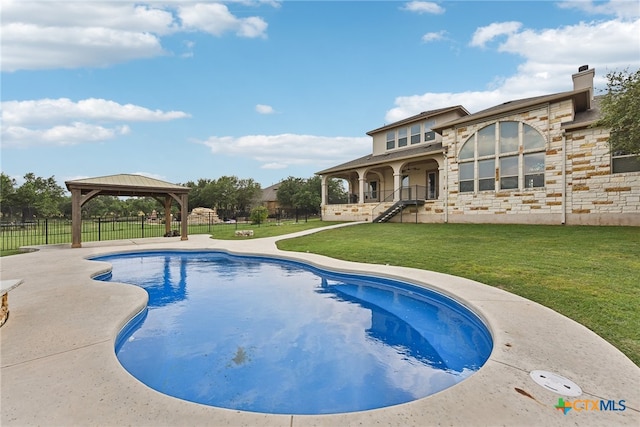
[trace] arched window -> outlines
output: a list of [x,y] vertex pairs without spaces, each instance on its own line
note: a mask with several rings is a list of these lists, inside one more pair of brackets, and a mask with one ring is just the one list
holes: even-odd
[[459,171],[459,189],[460,193],[467,192],[518,189],[544,187],[545,155],[546,142],[544,136],[530,125],[515,121],[503,121],[492,124],[480,129],[467,139],[458,153]]

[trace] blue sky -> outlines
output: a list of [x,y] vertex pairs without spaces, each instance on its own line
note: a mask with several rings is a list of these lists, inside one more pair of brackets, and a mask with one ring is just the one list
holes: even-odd
[[358,1],[60,1],[2,0],[1,78],[2,124],[1,169],[19,183],[28,171],[43,177],[54,176],[62,186],[65,180],[133,172],[175,183],[230,175],[253,179],[265,187],[289,176],[308,178],[318,171],[372,152],[367,131],[423,111],[459,104],[473,112],[510,100],[573,89],[571,75],[584,63],[596,69],[596,92],[605,88],[607,71],[640,68],[640,1],[448,1],[444,2]]

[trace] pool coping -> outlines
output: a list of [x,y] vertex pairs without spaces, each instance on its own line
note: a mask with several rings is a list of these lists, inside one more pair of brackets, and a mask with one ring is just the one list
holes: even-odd
[[[0,329],[1,399],[1,425],[242,425],[285,426],[384,425],[567,425],[640,425],[640,369],[617,349],[585,327],[541,305],[493,287],[455,276],[410,268],[348,262],[313,254],[281,251],[275,246],[278,240],[318,232],[321,228],[288,235],[261,239],[216,240],[207,235],[194,235],[184,242],[176,238],[156,238],[84,243],[82,248],[71,249],[69,245],[49,245],[31,253],[1,258],[0,270],[3,280],[20,277],[25,283],[12,291],[10,319]],[[118,332],[132,317],[146,306],[147,292],[135,286],[95,281],[90,278],[109,269],[108,263],[86,260],[91,257],[110,253],[154,250],[220,250],[243,255],[265,255],[305,262],[324,269],[354,273],[366,273],[418,283],[450,296],[470,308],[486,322],[493,335],[494,348],[488,361],[479,371],[459,384],[423,399],[382,409],[333,415],[273,415],[214,408],[169,397],[145,386],[123,369],[115,356],[114,345]],[[566,414],[555,408],[561,396],[535,383],[528,374],[535,369],[549,371],[570,379],[582,388],[583,394],[575,398],[564,396],[564,401],[575,402],[575,408]],[[609,402],[607,408],[620,410],[593,411],[593,404],[584,400]]]

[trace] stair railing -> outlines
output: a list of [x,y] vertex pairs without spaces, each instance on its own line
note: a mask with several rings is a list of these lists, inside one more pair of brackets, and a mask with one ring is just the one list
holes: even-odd
[[382,213],[382,209],[379,207],[394,201],[396,194],[398,194],[398,201],[411,200],[426,200],[427,196],[427,187],[425,186],[413,185],[415,186],[410,186],[402,187],[394,191],[373,207],[371,211],[371,222]]

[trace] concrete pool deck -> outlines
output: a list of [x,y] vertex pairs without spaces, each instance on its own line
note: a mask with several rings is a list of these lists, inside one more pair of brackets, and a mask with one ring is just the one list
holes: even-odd
[[[290,235],[264,239],[216,240],[206,235],[193,235],[185,242],[175,238],[157,238],[83,243],[83,248],[71,249],[69,244],[44,247],[35,252],[1,258],[1,279],[24,279],[9,295],[10,318],[0,329],[0,425],[5,426],[48,425],[62,426],[119,425],[152,426],[317,426],[378,425],[417,426],[440,425],[469,426],[562,426],[566,425],[597,426],[640,426],[640,368],[610,344],[583,326],[543,306],[501,290],[462,278],[417,269],[346,262],[312,254],[280,251],[276,247],[277,240],[319,231],[310,230]],[[162,250],[225,250],[233,253],[270,255],[303,261],[332,270],[360,272],[408,280],[450,295],[471,308],[484,319],[493,334],[494,349],[487,363],[474,375],[449,389],[410,403],[370,411],[320,416],[258,414],[210,407],[173,398],[148,388],[124,370],[115,356],[114,342],[122,326],[146,305],[146,292],[137,286],[91,280],[92,275],[109,270],[109,263],[88,261],[88,257],[118,252]],[[549,371],[567,378],[582,388],[582,396],[563,398],[576,406],[566,414],[554,407],[562,396],[544,388],[532,380],[529,373],[534,370]],[[607,408],[624,410],[592,410],[595,401],[606,401]]]

